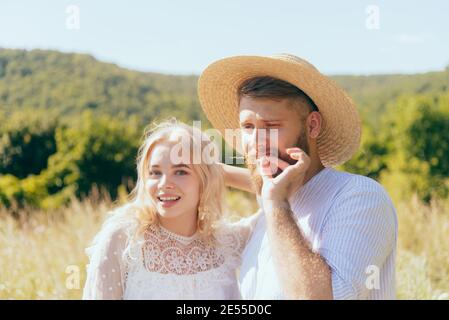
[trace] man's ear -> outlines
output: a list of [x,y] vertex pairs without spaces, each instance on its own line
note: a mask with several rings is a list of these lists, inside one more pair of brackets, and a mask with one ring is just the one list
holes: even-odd
[[307,119],[307,128],[308,134],[311,139],[317,139],[321,131],[322,121],[322,117],[320,113],[316,111],[312,111],[309,115]]

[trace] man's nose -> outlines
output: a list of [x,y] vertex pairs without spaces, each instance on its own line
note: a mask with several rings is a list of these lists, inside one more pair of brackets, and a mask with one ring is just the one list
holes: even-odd
[[269,133],[267,129],[265,128],[257,128],[255,131],[253,139],[256,150],[257,157],[259,157],[266,154],[270,144]]
[[265,142],[268,137],[266,128],[256,128],[253,130],[252,137],[252,142],[254,142],[254,145],[262,143],[266,143]]

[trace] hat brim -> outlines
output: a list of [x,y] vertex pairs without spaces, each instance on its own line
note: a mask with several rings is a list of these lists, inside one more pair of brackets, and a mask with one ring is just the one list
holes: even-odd
[[361,135],[361,121],[357,110],[352,100],[334,81],[323,75],[314,67],[304,60],[291,58],[290,56],[269,57],[255,56],[236,56],[219,60],[208,66],[201,75],[198,82],[198,94],[201,105],[207,117],[213,126],[224,136],[226,141],[236,148],[238,152],[243,153],[239,136],[234,143],[225,134],[226,129],[239,129],[239,101],[238,90],[243,81],[260,76],[269,76],[283,80],[296,86],[309,96],[317,106],[323,118],[322,129],[317,140],[318,153],[323,166],[330,167],[343,163],[352,157],[359,146]]

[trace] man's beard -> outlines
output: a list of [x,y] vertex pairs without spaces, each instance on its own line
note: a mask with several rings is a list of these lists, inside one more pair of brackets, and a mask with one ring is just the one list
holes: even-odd
[[[247,166],[250,171],[252,183],[256,190],[257,194],[261,195],[261,191],[263,184],[263,178],[259,173],[257,169],[256,159],[250,159],[246,153],[244,156]],[[298,137],[293,147],[299,148],[304,151],[309,156],[309,145],[305,134],[305,130],[302,131]],[[298,161],[293,159],[286,153],[281,153],[279,149],[277,151],[278,158],[292,165]],[[279,175],[283,171],[279,168],[277,168],[277,172],[273,175],[273,178]]]

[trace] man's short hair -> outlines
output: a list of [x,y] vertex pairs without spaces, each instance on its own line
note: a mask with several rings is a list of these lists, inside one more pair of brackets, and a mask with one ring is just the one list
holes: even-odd
[[315,111],[319,111],[318,108],[311,98],[300,89],[288,82],[268,76],[252,77],[244,82],[240,85],[238,92],[240,98],[244,97],[257,98],[282,99],[286,98],[292,100],[306,101],[308,107],[310,112]]

